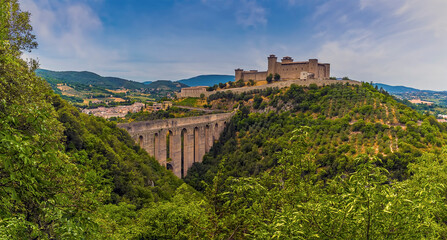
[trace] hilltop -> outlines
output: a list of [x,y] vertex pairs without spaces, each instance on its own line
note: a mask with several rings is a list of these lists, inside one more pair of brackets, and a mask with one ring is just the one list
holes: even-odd
[[169,80],[159,80],[151,82],[146,82],[144,83],[146,88],[153,89],[172,90],[179,91],[181,88],[188,87],[190,86],[180,82],[173,82]]
[[49,82],[53,84],[62,83],[73,84],[92,85],[98,87],[110,89],[120,89],[118,88],[134,89],[145,88],[145,85],[142,83],[125,79],[114,77],[104,77],[92,72],[84,71],[54,71],[43,69],[37,69],[36,72],[37,76],[39,76],[45,79]]

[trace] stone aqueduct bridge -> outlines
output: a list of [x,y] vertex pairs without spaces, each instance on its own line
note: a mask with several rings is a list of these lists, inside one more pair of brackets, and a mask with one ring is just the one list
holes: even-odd
[[221,114],[207,115],[197,117],[177,118],[161,120],[147,121],[122,124],[119,124],[118,127],[125,129],[137,143],[159,162],[163,166],[171,170],[178,177],[182,177],[186,176],[188,170],[194,162],[201,162],[203,157],[210,149],[213,144],[219,137],[229,120],[234,113],[225,113]]

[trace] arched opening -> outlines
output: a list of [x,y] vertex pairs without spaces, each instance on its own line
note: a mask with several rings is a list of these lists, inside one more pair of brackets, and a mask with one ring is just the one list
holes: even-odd
[[154,156],[156,160],[159,160],[159,137],[158,133],[155,133],[154,136]]
[[199,157],[199,131],[198,127],[195,127],[194,130],[194,158],[193,156],[194,162],[199,162],[198,155]]
[[171,161],[172,160],[171,155],[172,145],[172,141],[170,141],[170,139],[173,133],[171,132],[173,131],[168,130],[166,134],[166,158],[167,162]]
[[182,179],[185,175],[184,162],[185,164],[185,157],[186,141],[187,131],[184,127],[181,132],[181,177]]
[[141,134],[139,137],[138,143],[140,147],[143,147],[143,137]]
[[173,165],[172,167],[171,163],[167,163],[166,166],[167,170],[173,171]]

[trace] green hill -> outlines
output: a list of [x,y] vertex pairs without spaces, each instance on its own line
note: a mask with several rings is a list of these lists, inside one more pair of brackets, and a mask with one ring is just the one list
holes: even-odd
[[183,83],[173,82],[169,80],[158,80],[156,81],[147,83],[145,86],[146,88],[153,89],[168,90],[172,90],[176,91],[181,89],[182,88],[187,87],[189,86]]
[[187,79],[184,79],[176,81],[185,84],[189,86],[212,86],[216,84],[229,82],[230,81],[235,81],[235,80],[233,75],[201,75]]
[[433,92],[434,91],[422,90],[421,90],[414,88],[403,86],[393,86],[385,84],[378,83],[374,83],[373,85],[379,87],[377,88],[382,88],[386,91],[392,94],[401,93],[411,93],[423,91]]
[[124,79],[115,77],[103,77],[95,73],[86,71],[59,71],[61,72],[42,69],[37,69],[36,72],[37,75],[45,79],[51,83],[62,83],[73,84],[92,85],[98,87],[109,89],[117,89],[121,88],[132,89],[136,89],[145,88],[145,85],[142,83]]
[[377,155],[396,178],[404,178],[407,164],[425,151],[438,150],[446,143],[446,126],[437,122],[433,117],[424,117],[412,109],[394,100],[391,96],[379,92],[368,84],[360,86],[333,85],[319,88],[315,86],[309,88],[294,86],[284,92],[271,89],[253,94],[243,94],[219,93],[209,97],[209,103],[215,107],[230,106],[243,103],[253,113],[237,115],[225,133],[222,139],[205,158],[202,164],[198,164],[186,179],[198,189],[202,189],[196,183],[203,180],[211,182],[221,160],[226,159],[228,176],[255,176],[275,166],[277,162],[276,152],[286,149],[294,128],[306,127],[309,134],[307,152],[315,155],[316,162],[320,167],[322,177],[334,176],[343,172],[353,171],[353,160],[361,154]]

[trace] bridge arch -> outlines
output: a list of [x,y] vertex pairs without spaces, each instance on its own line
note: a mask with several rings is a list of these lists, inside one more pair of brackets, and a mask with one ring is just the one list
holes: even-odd
[[126,129],[137,144],[138,144],[157,160],[163,166],[173,171],[176,176],[183,177],[187,175],[188,169],[192,166],[194,162],[201,162],[204,155],[209,151],[215,140],[217,140],[233,113],[225,113],[223,114],[217,114],[194,117],[137,122],[122,124],[118,124],[118,127]]
[[172,151],[171,153],[172,147],[172,140],[173,132],[171,130],[167,130],[166,133],[166,157],[167,161],[171,161],[172,159]]
[[140,135],[138,139],[138,145],[141,147],[143,147],[143,143],[144,139],[142,135]]
[[174,170],[172,165],[170,164],[172,163],[167,163],[166,165],[166,169],[172,171]]
[[186,175],[185,172],[186,172],[185,167],[185,163],[189,160],[187,155],[188,155],[189,140],[188,139],[188,132],[186,128],[183,128],[181,131],[181,159],[180,163],[181,171],[181,178],[182,178]]

